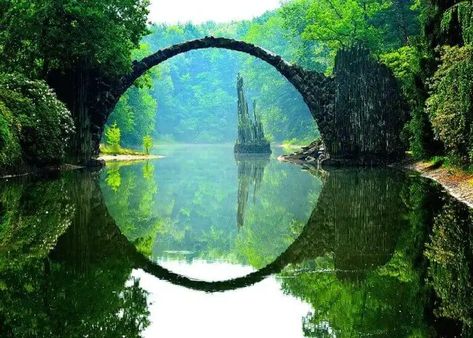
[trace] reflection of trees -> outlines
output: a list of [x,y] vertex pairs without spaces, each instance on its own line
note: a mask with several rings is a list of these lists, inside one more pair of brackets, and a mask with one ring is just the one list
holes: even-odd
[[[353,280],[354,287],[366,279],[366,275],[384,264],[383,269],[380,273],[388,278],[400,272],[399,262],[393,259],[399,234],[406,228],[405,220],[407,209],[401,201],[400,196],[403,185],[403,176],[395,171],[383,170],[374,170],[370,171],[334,171],[327,180],[319,199],[318,203],[307,224],[294,242],[279,256],[272,262],[254,273],[244,277],[222,282],[210,282],[198,281],[174,274],[148,261],[144,258],[139,259],[141,266],[144,270],[177,284],[196,289],[210,291],[221,291],[243,287],[260,281],[269,275],[280,272],[285,266],[299,264],[301,272],[318,264],[337,272],[334,276],[343,287],[345,280],[347,285]],[[372,203],[364,205],[362,202],[375,197],[379,201],[390,205],[376,206]],[[353,260],[333,259],[337,255],[344,257],[352,255],[358,258]],[[336,203],[344,203],[343,212],[338,212]],[[351,236],[343,236],[347,227],[351,227]],[[343,187],[341,201],[334,202]],[[409,277],[403,276],[405,282]],[[302,279],[297,277],[294,281]],[[356,242],[356,246],[350,242]],[[393,288],[393,294],[397,291]]]
[[235,157],[238,168],[238,198],[237,221],[238,228],[244,225],[245,213],[246,208],[250,195],[250,191],[252,190],[253,203],[255,202],[257,193],[263,179],[265,168],[269,162],[269,154],[255,154],[253,155],[249,154],[235,154]]
[[[3,336],[34,337],[80,337],[89,336],[116,337],[120,336],[135,337],[148,325],[146,295],[136,281],[129,281],[132,264],[127,253],[128,248],[107,212],[102,202],[96,181],[90,174],[70,173],[66,177],[52,181],[42,181],[31,184],[22,185],[8,184],[0,193],[2,203],[2,215],[9,215],[1,219],[2,249],[0,253],[0,325]],[[18,198],[12,199],[13,194]],[[48,253],[55,246],[54,250]]]
[[129,166],[118,163],[112,163],[107,166],[106,175],[102,189],[104,194],[113,198],[107,198],[115,203],[109,203],[108,208],[116,223],[120,225],[120,229],[129,239],[137,244],[141,251],[151,255],[152,248],[160,222],[158,216],[154,214],[154,205],[158,189],[157,182],[154,178],[154,165],[150,162],[144,162],[135,165],[141,170],[126,170]]
[[282,274],[283,290],[310,303],[315,311],[304,317],[303,328],[306,336],[392,336],[425,335],[423,312],[424,301],[420,274],[413,266],[420,253],[412,249],[421,245],[422,236],[418,234],[419,229],[410,227],[406,222],[411,212],[401,200],[407,182],[403,174],[392,170],[378,169],[348,170],[330,170],[309,224],[305,229],[309,249],[304,250],[294,264]]
[[439,300],[439,304],[434,311],[439,316],[456,320],[463,324],[463,336],[467,337],[473,335],[473,216],[471,210],[464,205],[446,196],[443,205],[436,214],[433,224],[433,230],[425,254],[429,261],[428,274],[428,282],[433,288]]
[[111,163],[113,164],[110,164],[108,169],[107,172],[107,176],[105,180],[107,184],[112,190],[116,192],[120,188],[121,184],[121,181],[120,168],[118,165]]
[[[101,188],[107,207],[123,234],[148,256],[163,259],[181,259],[190,262],[194,259],[216,260],[250,265],[259,269],[271,262],[292,243],[306,223],[320,190],[320,181],[294,167],[269,162],[267,157],[237,157],[244,163],[240,167],[240,202],[240,211],[244,210],[245,227],[237,228],[237,208],[235,200],[238,184],[234,162],[234,154],[224,147],[220,149],[214,147],[198,152],[185,152],[186,156],[169,157],[165,160],[157,162],[155,170],[142,163],[121,167],[119,172],[123,183],[116,192],[106,181],[108,167],[102,172]],[[258,195],[254,204],[246,202],[252,200],[255,187]],[[249,194],[241,198],[243,189]],[[145,173],[148,178],[144,180],[140,176]]]
[[[172,283],[194,289],[216,292],[250,286],[279,271],[284,291],[310,303],[314,310],[303,318],[303,329],[306,336],[436,336],[450,336],[456,333],[454,320],[463,323],[463,337],[471,336],[472,314],[472,231],[473,217],[468,209],[447,197],[440,198],[430,185],[417,179],[408,180],[401,174],[392,170],[337,170],[329,173],[315,209],[296,241],[272,262],[250,275],[223,282],[204,282],[180,276],[149,261],[138,243],[131,244],[120,232],[104,204],[95,178],[89,174],[69,173],[60,179],[31,182],[0,182],[0,325],[2,335],[31,337],[136,336],[148,325],[146,294],[130,276],[132,268],[140,268]],[[423,281],[426,276],[439,302],[432,303]],[[423,245],[428,227],[433,222],[432,233],[423,259]],[[428,327],[432,307],[436,315],[453,321],[439,319]],[[440,321],[447,328],[443,331],[436,325]],[[125,174],[123,178],[132,183],[132,177]],[[143,173],[153,171],[143,166]]]
[[2,258],[0,262],[0,269],[7,268],[11,266],[21,265],[23,259],[34,257],[44,257],[54,246],[59,236],[61,236],[71,224],[71,216],[75,211],[75,206],[69,195],[68,179],[64,178],[51,180],[39,180],[29,181],[18,179],[0,182],[0,254]]

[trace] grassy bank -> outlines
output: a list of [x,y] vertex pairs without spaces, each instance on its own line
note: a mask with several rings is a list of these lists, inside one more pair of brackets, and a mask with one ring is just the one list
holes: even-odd
[[117,162],[115,161],[124,162],[130,162],[147,160],[156,159],[162,158],[162,156],[149,154],[139,151],[127,148],[119,147],[113,147],[101,144],[100,147],[100,154],[99,159],[108,162]]
[[144,152],[135,150],[128,148],[118,147],[114,147],[103,144],[101,144],[100,147],[100,154],[103,155],[129,155],[144,156],[149,155]]

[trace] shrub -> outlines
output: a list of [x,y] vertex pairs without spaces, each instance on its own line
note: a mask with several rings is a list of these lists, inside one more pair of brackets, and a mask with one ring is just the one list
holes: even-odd
[[5,128],[9,127],[10,133],[17,136],[20,144],[23,157],[27,162],[40,165],[57,164],[64,160],[69,139],[74,131],[73,121],[70,113],[62,102],[58,100],[53,92],[44,81],[33,81],[19,75],[5,74],[0,74],[0,101],[6,110],[1,113],[7,124],[3,123]]
[[385,53],[380,56],[380,60],[392,70],[401,87],[403,95],[409,105],[410,115],[410,121],[406,124],[401,136],[404,141],[409,144],[410,149],[416,159],[431,157],[434,152],[437,145],[434,141],[434,137],[431,123],[425,109],[425,102],[427,95],[426,89],[423,84],[423,80],[426,76],[424,62],[431,57],[423,46],[419,44],[414,46],[405,46],[395,50]]
[[112,126],[107,128],[105,132],[106,141],[108,145],[112,148],[113,151],[118,152],[119,152],[120,148],[121,133],[120,129],[115,122]]
[[0,169],[6,170],[10,170],[17,166],[21,164],[22,160],[21,149],[18,138],[13,128],[13,120],[12,113],[8,109],[3,102],[0,101]]
[[473,47],[469,46],[461,47],[450,47],[446,46],[441,49],[441,64],[431,80],[430,87],[431,95],[427,100],[426,110],[431,120],[435,135],[443,144],[448,155],[458,158],[464,163],[473,160],[473,123]]

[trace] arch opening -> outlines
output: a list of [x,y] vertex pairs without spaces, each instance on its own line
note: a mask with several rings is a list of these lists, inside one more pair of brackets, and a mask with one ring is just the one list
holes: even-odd
[[197,144],[233,144],[238,137],[238,118],[239,104],[238,81],[240,77],[243,100],[247,103],[250,117],[257,113],[264,125],[263,131],[270,141],[280,143],[290,140],[315,140],[318,136],[318,130],[309,110],[296,88],[272,66],[259,59],[247,54],[224,49],[203,49],[190,51],[167,60],[156,66],[143,76],[149,85],[145,87],[131,86],[125,93],[107,121],[107,129],[116,123],[121,132],[121,146],[140,149],[145,135],[151,135],[156,144],[163,145],[170,143]]
[[278,55],[253,44],[241,41],[220,37],[206,37],[201,39],[193,40],[178,44],[162,49],[140,61],[134,61],[132,71],[127,75],[123,77],[119,83],[112,87],[108,94],[102,101],[104,107],[101,114],[98,114],[96,118],[92,120],[93,144],[97,154],[101,138],[108,118],[112,112],[122,95],[133,85],[136,80],[152,68],[178,55],[186,53],[193,50],[198,50],[214,48],[223,49],[244,53],[252,56],[265,62],[276,69],[280,74],[290,82],[301,95],[304,101],[307,105],[313,118],[317,121],[316,116],[321,103],[320,98],[323,98],[320,92],[328,78],[323,75],[316,72],[305,70],[298,66],[288,62]]

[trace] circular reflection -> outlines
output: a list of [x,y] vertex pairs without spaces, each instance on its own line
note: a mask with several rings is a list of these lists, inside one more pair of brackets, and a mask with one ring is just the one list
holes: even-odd
[[[185,276],[157,263],[133,247],[136,266],[157,277],[188,288],[210,292],[225,291],[248,286],[258,282],[270,275],[278,273],[290,264],[296,268],[299,264],[329,255],[333,263],[333,271],[340,280],[363,280],[368,273],[385,264],[391,259],[399,237],[406,225],[406,206],[399,197],[406,181],[403,177],[403,173],[392,170],[367,170],[351,169],[349,170],[335,170],[326,175],[323,189],[307,222],[299,234],[293,237],[284,250],[263,266],[255,266],[255,270],[243,276],[220,281],[206,281],[199,278]],[[272,220],[273,227],[277,221]],[[277,241],[277,236],[271,238]]]
[[297,167],[265,158],[234,158],[230,147],[195,147],[191,152],[187,146],[166,149],[168,157],[157,161],[125,166],[111,165],[102,173],[101,188],[107,208],[120,230],[144,257],[160,264],[163,272],[178,271],[175,267],[182,267],[181,274],[193,279],[212,281],[238,276],[232,275],[208,275],[204,268],[200,269],[188,267],[193,264],[227,264],[244,267],[251,273],[271,265],[298,237],[310,216],[321,188],[321,181]]

